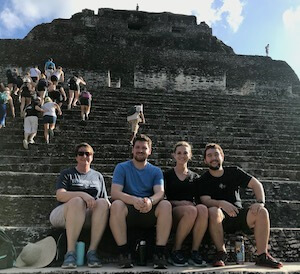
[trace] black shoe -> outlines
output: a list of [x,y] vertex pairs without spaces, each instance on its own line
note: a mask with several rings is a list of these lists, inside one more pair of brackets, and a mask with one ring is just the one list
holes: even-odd
[[132,258],[131,260],[131,255],[130,253],[126,253],[124,254],[120,254],[119,257],[119,267],[122,268],[131,268],[133,267]]
[[256,261],[256,265],[261,266],[269,267],[274,268],[280,268],[284,265],[282,263],[275,260],[270,254],[266,253],[263,253],[258,256],[257,257]]
[[175,250],[171,252],[169,257],[168,260],[169,263],[175,266],[187,266],[188,264],[188,263],[182,251],[183,250]]
[[218,251],[216,254],[215,258],[212,264],[215,267],[220,267],[225,266],[225,263],[227,259],[227,253],[223,251]]
[[164,254],[154,254],[153,257],[153,265],[154,269],[167,269],[167,260]]
[[198,253],[200,252],[199,251],[195,251],[195,250],[191,252],[191,256],[189,260],[188,259],[189,264],[200,267],[204,267],[208,265],[207,264],[205,260],[204,261],[200,253]]

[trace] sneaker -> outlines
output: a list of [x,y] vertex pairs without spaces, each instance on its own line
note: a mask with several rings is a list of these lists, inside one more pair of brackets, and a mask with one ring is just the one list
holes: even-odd
[[49,135],[50,137],[54,137],[54,133],[53,129],[49,129]]
[[169,257],[168,260],[169,263],[175,266],[187,266],[188,264],[188,263],[182,251],[183,250],[176,250],[171,252]]
[[154,269],[167,269],[167,260],[164,254],[154,254],[153,257],[153,265]]
[[274,268],[279,268],[283,267],[283,264],[272,257],[270,254],[266,253],[262,253],[262,254],[257,256],[256,263],[256,265],[261,266],[269,267]]
[[200,267],[204,267],[208,265],[207,264],[206,261],[203,260],[201,255],[200,255],[199,251],[192,250],[194,251],[191,252],[191,256],[188,261],[189,263],[189,264]]
[[29,142],[29,144],[34,144],[36,142],[32,139],[30,139]]
[[120,254],[119,257],[119,267],[122,268],[132,268],[133,266],[132,260],[131,258],[131,254],[129,253],[125,253],[127,254]]
[[28,141],[24,139],[23,141],[23,145],[24,149],[28,149]]
[[61,268],[68,269],[73,269],[77,268],[77,264],[76,261],[77,257],[75,252],[71,251],[69,252],[67,252],[64,257],[64,261],[61,267]]
[[216,267],[220,267],[225,266],[225,263],[227,259],[227,253],[223,251],[218,251],[216,254],[215,258],[213,262],[213,266]]
[[101,267],[102,265],[100,260],[95,250],[91,250],[89,251],[88,251],[86,255],[87,261],[88,268],[89,267],[94,268]]

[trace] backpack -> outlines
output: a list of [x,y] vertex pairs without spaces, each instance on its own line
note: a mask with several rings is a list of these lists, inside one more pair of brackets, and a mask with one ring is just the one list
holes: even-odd
[[6,93],[4,92],[0,92],[0,104],[5,104],[7,101],[8,97]]
[[16,257],[16,251],[12,241],[6,233],[2,230],[0,230],[0,269],[4,269],[13,267]]
[[67,251],[67,242],[66,231],[65,228],[62,232],[62,230],[52,232],[50,236],[51,236],[55,239],[56,243],[56,253],[55,257],[49,266],[52,267],[60,267],[62,264],[64,260],[64,256]]
[[11,69],[8,69],[6,72],[6,77],[8,78],[12,78],[13,74],[12,76],[12,72]]
[[127,116],[130,116],[136,113],[137,111],[136,106],[131,106],[127,111]]
[[81,98],[91,99],[92,96],[91,95],[88,91],[82,91],[80,95]]

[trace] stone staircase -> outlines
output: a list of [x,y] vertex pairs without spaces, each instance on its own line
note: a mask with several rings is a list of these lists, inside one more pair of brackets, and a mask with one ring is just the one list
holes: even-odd
[[[80,113],[79,108],[70,110],[63,109],[63,115],[58,120],[55,136],[49,145],[45,144],[43,139],[42,124],[40,124],[36,144],[30,146],[28,151],[22,147],[23,131],[23,122],[21,118],[8,119],[6,128],[0,130],[0,148],[2,156],[0,160],[0,224],[13,238],[18,251],[27,243],[36,241],[46,236],[51,230],[48,218],[51,211],[56,206],[55,193],[55,185],[56,177],[62,169],[76,164],[73,153],[74,145],[85,140],[95,148],[95,158],[92,166],[104,175],[109,194],[113,169],[117,163],[130,157],[129,137],[130,131],[126,121],[126,110],[131,104],[144,103],[146,124],[140,126],[140,132],[149,135],[153,141],[153,151],[150,161],[164,170],[174,165],[171,156],[173,144],[180,140],[188,140],[193,146],[193,159],[190,164],[190,168],[202,174],[206,169],[202,160],[202,155],[205,144],[209,142],[217,142],[224,148],[226,165],[238,165],[258,178],[263,183],[267,199],[266,206],[270,211],[272,231],[271,236],[271,246],[272,254],[283,261],[292,262],[300,262],[300,202],[299,198],[300,188],[300,98],[265,98],[261,97],[228,95],[219,91],[196,91],[184,92],[122,88],[118,89],[103,88],[91,91],[93,95],[93,103],[90,119],[86,126],[79,125]],[[253,198],[251,191],[246,191],[243,195],[247,202],[251,202]]]

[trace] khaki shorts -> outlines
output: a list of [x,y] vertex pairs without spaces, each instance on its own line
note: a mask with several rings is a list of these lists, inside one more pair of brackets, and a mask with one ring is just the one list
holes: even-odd
[[[52,211],[49,218],[50,222],[54,227],[61,228],[65,228],[65,225],[66,221],[64,215],[64,205],[66,204],[62,204],[58,206],[53,210]],[[85,227],[89,227],[91,226],[91,222],[92,210],[88,209],[86,211],[86,217],[85,222],[83,226]]]
[[38,127],[38,117],[36,116],[29,116],[24,118],[24,132],[28,134],[35,133],[37,133]]
[[137,134],[139,128],[139,124],[142,120],[140,118],[133,120],[129,121],[130,125],[131,123],[131,128],[133,133]]

